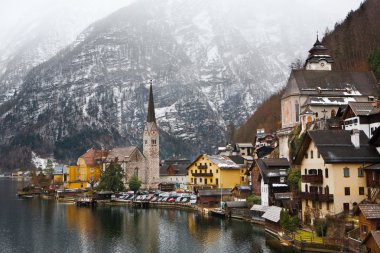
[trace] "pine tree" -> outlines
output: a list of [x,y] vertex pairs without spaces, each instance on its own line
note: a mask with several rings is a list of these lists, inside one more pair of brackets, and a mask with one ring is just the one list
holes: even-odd
[[112,161],[103,173],[100,180],[99,186],[97,187],[99,190],[103,190],[116,192],[123,191],[125,188],[123,182],[123,173],[122,169],[120,165],[113,161]]

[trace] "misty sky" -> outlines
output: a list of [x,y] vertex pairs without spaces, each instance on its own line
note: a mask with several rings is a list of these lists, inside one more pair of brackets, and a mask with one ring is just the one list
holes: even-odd
[[[65,19],[65,13],[70,12],[75,14],[66,16],[78,18],[75,22],[69,21],[75,25],[77,29],[72,31],[74,34],[67,36],[67,40],[74,40],[76,35],[94,21],[104,17],[120,8],[138,0],[0,0],[0,49],[6,47],[6,42],[11,43],[18,38],[20,31],[26,31],[39,23],[49,23],[49,15],[60,13],[60,19]],[[321,35],[324,33],[326,27],[333,28],[335,22],[340,21],[345,17],[350,10],[358,8],[362,0],[259,0],[243,0],[238,3],[243,3],[252,8],[254,15],[271,15],[268,11],[273,12],[272,15],[276,15],[294,16],[294,10],[300,10],[296,17],[302,24],[302,19],[317,19],[321,21],[318,27],[310,27],[311,31],[314,35],[318,29]],[[322,13],[325,15],[322,17],[318,16],[314,13]],[[174,2],[180,0],[170,0]],[[231,0],[232,4],[235,1]]]

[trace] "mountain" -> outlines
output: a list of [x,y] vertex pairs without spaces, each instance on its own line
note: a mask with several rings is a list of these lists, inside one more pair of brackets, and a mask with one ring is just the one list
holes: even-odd
[[[157,122],[160,129],[161,158],[180,153],[190,157],[203,152],[213,153],[218,145],[224,144],[227,125],[231,123],[238,126],[246,120],[267,97],[281,88],[288,74],[288,64],[302,49],[308,39],[301,31],[309,28],[303,25],[291,30],[299,21],[294,18],[298,11],[291,8],[285,16],[282,11],[288,6],[285,2],[260,8],[247,0],[167,1],[140,0],[91,25],[79,35],[77,40],[48,60],[30,69],[22,80],[15,95],[4,101],[0,108],[0,152],[3,158],[0,167],[8,169],[31,166],[29,162],[32,151],[41,156],[55,155],[60,161],[71,162],[91,146],[107,148],[122,145],[141,145],[142,132],[145,121],[149,80],[153,80]],[[280,14],[282,19],[278,22]]]
[[[30,69],[49,59],[71,43],[75,41],[77,35],[93,22],[118,9],[123,6],[129,5],[132,0],[124,1],[116,0],[109,4],[104,5],[101,0],[83,0],[79,1],[69,0],[64,1],[57,1],[53,4],[43,1],[32,1],[21,4],[9,2],[0,3],[0,23],[10,23],[7,19],[7,7],[12,14],[8,19],[12,19],[12,25],[2,26],[0,30],[0,103],[1,104],[10,99],[19,92],[20,87],[23,83],[23,79]],[[17,10],[12,10],[12,6]],[[91,8],[87,7],[91,4]]]
[[373,70],[377,78],[380,82],[380,17],[378,14],[380,11],[380,2],[376,0],[368,0],[361,4],[358,10],[349,12],[343,23],[337,23],[333,31],[327,33],[322,42],[329,48],[334,59],[334,69],[341,70],[362,70],[360,71]]
[[[350,11],[342,22],[337,22],[333,30],[327,31],[322,41],[327,47],[334,60],[333,67],[334,70],[371,71],[373,71],[380,83],[380,16],[377,14],[380,13],[380,2],[376,0],[367,0],[355,11]],[[274,94],[258,107],[254,114],[238,129],[235,137],[237,141],[254,141],[257,128],[264,128],[268,131],[273,132],[281,128],[281,107],[280,107],[282,92],[278,94]]]

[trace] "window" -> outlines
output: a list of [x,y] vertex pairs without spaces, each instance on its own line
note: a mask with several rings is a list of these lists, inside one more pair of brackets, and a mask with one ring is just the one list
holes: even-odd
[[299,122],[299,106],[298,101],[296,101],[295,106],[295,112],[296,120],[295,118],[296,122]]
[[216,178],[216,185],[219,185],[219,180],[220,179]]
[[145,140],[145,144],[149,143],[147,142],[149,141]]
[[244,173],[244,170],[241,170],[241,173]]
[[136,168],[134,170],[134,176],[138,176],[138,172],[139,170],[140,169]]
[[308,184],[305,184],[305,192],[308,192]]
[[359,195],[364,195],[364,187],[359,187]]
[[320,158],[320,154],[318,150],[317,151],[317,157]]
[[307,169],[305,167],[304,172],[304,174],[307,175]]
[[154,139],[152,139],[151,142],[151,144],[155,145],[156,144],[156,140]]
[[202,178],[199,178],[199,182],[202,183]]
[[326,202],[326,209],[329,210],[330,210],[330,202]]
[[216,173],[218,173],[218,169],[217,168]]
[[211,168],[209,172],[211,175],[212,171]]
[[195,166],[197,166],[197,163],[195,163]]
[[210,164],[209,162],[209,166],[212,166],[211,162]]
[[194,182],[194,178],[191,178],[191,182],[193,183]]
[[363,177],[363,168],[358,168],[358,177]]
[[344,169],[343,167],[344,173],[344,177],[349,177],[350,176],[349,173],[349,168],[345,167]]
[[207,184],[207,178],[205,178],[205,184]]
[[313,151],[311,149],[310,154],[310,158],[313,159]]
[[344,190],[346,196],[350,195],[350,187],[345,187]]
[[307,159],[308,159],[308,153],[306,151],[304,158]]
[[325,168],[325,177],[328,178],[328,170],[329,169]]
[[244,181],[244,176],[242,176],[241,181],[244,182],[245,180]]
[[212,177],[211,179],[210,177],[210,183],[214,182],[213,181]]

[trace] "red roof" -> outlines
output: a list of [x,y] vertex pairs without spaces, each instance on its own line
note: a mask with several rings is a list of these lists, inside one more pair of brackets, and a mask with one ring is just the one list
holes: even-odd
[[99,165],[98,161],[101,161],[103,157],[107,157],[107,154],[108,152],[104,150],[100,150],[92,148],[91,149],[81,156],[79,157],[82,158],[83,158],[87,166],[94,166]]

